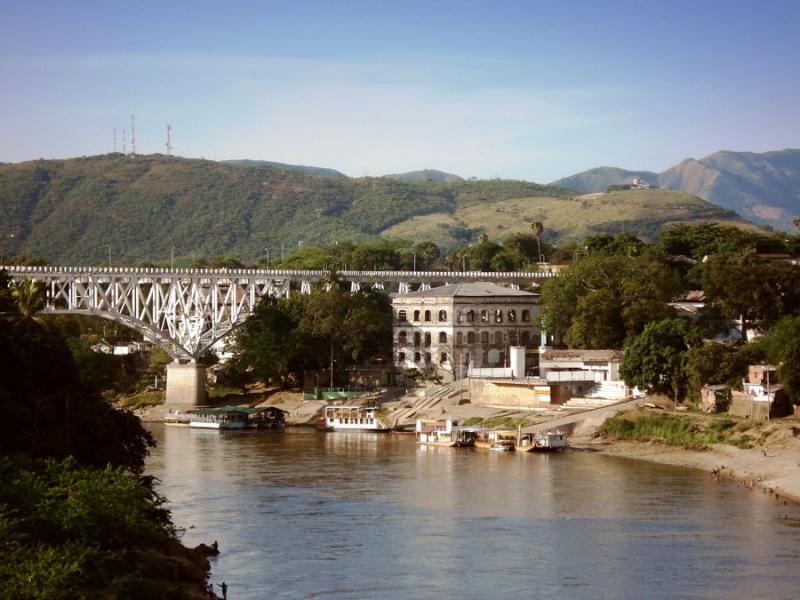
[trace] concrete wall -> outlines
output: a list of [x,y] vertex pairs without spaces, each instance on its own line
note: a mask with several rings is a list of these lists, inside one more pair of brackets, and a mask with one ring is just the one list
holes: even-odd
[[548,407],[550,404],[549,385],[535,385],[511,382],[500,382],[482,379],[469,379],[470,404],[517,407],[524,408]]

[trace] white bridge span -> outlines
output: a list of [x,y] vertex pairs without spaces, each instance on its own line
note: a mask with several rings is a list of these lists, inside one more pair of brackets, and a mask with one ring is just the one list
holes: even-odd
[[[47,286],[47,312],[95,315],[120,322],[158,343],[176,360],[197,360],[216,342],[245,321],[262,297],[288,297],[293,292],[309,294],[314,286],[327,286],[332,274],[325,270],[192,269],[2,266],[16,282],[26,278],[42,282]],[[463,272],[441,271],[338,271],[335,275],[355,292],[365,289],[395,290],[402,293],[446,283],[491,281],[517,288],[537,287],[540,282],[556,275],[549,272]]]

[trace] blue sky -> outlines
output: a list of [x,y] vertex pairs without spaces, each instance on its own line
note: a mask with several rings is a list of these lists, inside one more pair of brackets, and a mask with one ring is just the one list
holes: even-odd
[[323,2],[114,2],[53,2],[5,0],[0,9],[0,161],[90,155],[112,150],[112,128],[129,130],[130,114],[136,113],[137,152],[163,152],[166,123],[172,124],[175,154],[216,159],[250,158],[333,167],[355,177],[430,167],[476,177],[508,177],[544,182],[601,164],[660,171],[687,157],[699,158],[720,149],[761,151],[800,146],[800,1],[729,2],[695,1],[361,2],[343,0]]

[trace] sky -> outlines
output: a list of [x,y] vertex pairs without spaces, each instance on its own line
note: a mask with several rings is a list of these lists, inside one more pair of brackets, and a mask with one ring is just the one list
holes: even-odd
[[175,155],[221,160],[247,158],[335,168],[353,177],[431,168],[479,178],[502,177],[544,182],[602,165],[661,171],[688,157],[700,158],[718,150],[761,151],[800,147],[800,3],[794,0],[728,1],[469,1],[229,1],[157,2],[4,0],[0,5],[0,162],[99,154],[113,151],[113,129],[117,129],[117,151],[122,149],[123,128],[129,138],[131,114],[135,114],[137,153],[165,152],[165,125],[171,124]]

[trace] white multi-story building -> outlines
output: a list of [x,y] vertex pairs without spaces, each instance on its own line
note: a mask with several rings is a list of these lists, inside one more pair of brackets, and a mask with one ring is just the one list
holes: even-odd
[[414,368],[424,371],[433,370],[446,379],[465,377],[470,368],[508,367],[509,347],[514,346],[538,346],[540,332],[538,294],[507,288],[491,282],[453,284],[396,296],[392,299],[394,316],[393,337],[394,363],[401,368]]

